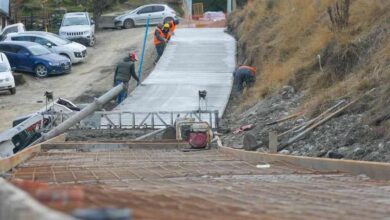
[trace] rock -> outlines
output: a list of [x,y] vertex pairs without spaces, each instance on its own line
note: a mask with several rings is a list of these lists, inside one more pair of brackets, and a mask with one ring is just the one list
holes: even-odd
[[383,150],[385,145],[383,142],[379,143],[378,146],[379,150]]
[[253,134],[247,133],[244,136],[243,141],[243,145],[245,150],[256,150],[258,148],[259,144],[257,142],[256,138]]
[[305,120],[301,118],[302,119],[299,119],[295,122],[298,124],[302,124],[306,121]]
[[337,151],[339,152],[337,153],[344,154],[345,154],[349,151],[350,151],[351,148],[347,147],[340,147]]
[[305,144],[304,148],[306,151],[310,151],[315,147],[313,145],[309,144]]
[[300,155],[300,152],[298,151],[294,151],[293,150],[292,155],[296,156]]
[[326,155],[327,153],[327,151],[322,151],[318,152],[316,156],[318,157],[322,157]]
[[328,152],[328,157],[331,158],[336,159],[340,159],[344,157],[344,155],[343,154],[331,151]]
[[284,155],[290,154],[290,151],[285,149],[279,152],[281,154],[286,154]]
[[354,156],[363,156],[365,154],[365,150],[362,150],[364,149],[357,147],[359,148],[355,148],[353,152]]
[[291,86],[286,85],[285,87],[284,85],[281,91],[282,98],[287,99],[291,98],[295,93],[295,89]]

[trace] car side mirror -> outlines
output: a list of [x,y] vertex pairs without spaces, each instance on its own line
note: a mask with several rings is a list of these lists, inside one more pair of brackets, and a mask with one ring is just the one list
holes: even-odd
[[94,25],[95,23],[95,21],[93,20],[91,20],[91,25]]
[[47,43],[46,46],[50,48],[52,48],[52,44],[51,43]]
[[15,71],[16,69],[16,67],[11,67],[11,71]]

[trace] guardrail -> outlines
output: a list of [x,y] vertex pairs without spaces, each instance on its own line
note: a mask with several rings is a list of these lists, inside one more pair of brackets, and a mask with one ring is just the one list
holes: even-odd
[[94,117],[96,121],[96,117],[101,118],[99,129],[124,128],[130,128],[134,129],[139,128],[151,128],[153,129],[171,126],[174,126],[177,118],[191,118],[198,122],[207,122],[211,127],[215,129],[219,127],[219,113],[217,110],[213,111],[205,111],[183,111],[161,112],[129,112],[121,111],[99,112],[95,112],[93,117]]

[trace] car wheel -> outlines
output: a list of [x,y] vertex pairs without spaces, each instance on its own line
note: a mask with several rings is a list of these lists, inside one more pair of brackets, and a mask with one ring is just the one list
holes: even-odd
[[129,19],[126,19],[124,22],[123,27],[126,29],[133,28],[134,27],[134,23],[133,20]]
[[12,95],[16,94],[16,88],[13,88],[9,89],[9,90]]
[[47,66],[45,66],[41,64],[40,64],[36,66],[35,69],[35,74],[39,77],[46,77],[48,75],[48,71],[46,67]]
[[92,36],[90,42],[89,40],[88,46],[91,47],[95,46],[96,42],[96,40],[95,36]]

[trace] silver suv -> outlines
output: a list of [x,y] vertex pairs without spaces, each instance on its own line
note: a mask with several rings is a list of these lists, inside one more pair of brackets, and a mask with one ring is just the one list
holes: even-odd
[[72,13],[66,13],[63,18],[61,26],[59,32],[60,37],[90,46],[94,46],[96,41],[95,36],[95,24],[93,20],[89,16],[88,12],[76,12]]
[[164,23],[173,20],[178,20],[176,12],[171,8],[167,5],[163,4],[151,4],[147,5],[141,6],[134,10],[125,13],[121,15],[114,18],[115,27],[128,29],[140,25],[145,25],[149,16],[150,18],[150,24],[155,24]]

